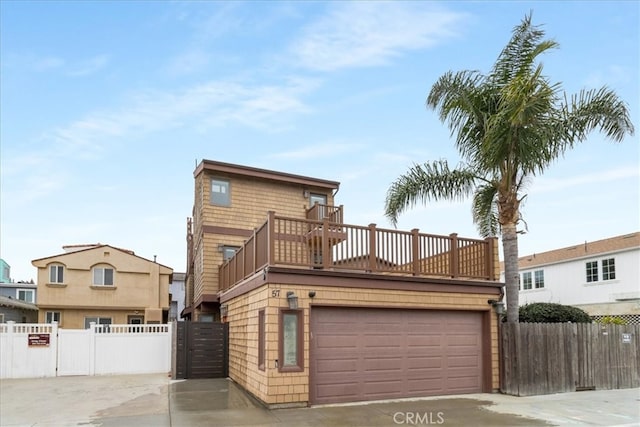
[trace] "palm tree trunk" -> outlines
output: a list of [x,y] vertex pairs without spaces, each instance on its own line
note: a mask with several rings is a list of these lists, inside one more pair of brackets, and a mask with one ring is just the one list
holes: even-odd
[[507,306],[507,322],[514,323],[518,323],[519,317],[519,277],[518,254],[518,247],[516,225],[515,223],[502,224],[502,238],[504,258],[505,276],[505,287]]

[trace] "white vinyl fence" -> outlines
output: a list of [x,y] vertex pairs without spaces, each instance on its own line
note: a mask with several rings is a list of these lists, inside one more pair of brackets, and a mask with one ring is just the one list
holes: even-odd
[[145,373],[169,373],[171,369],[171,341],[172,328],[166,324],[124,325],[98,325],[92,324],[90,329],[82,330],[61,329],[55,324],[19,324],[9,322],[0,326],[0,378],[29,378],[76,375],[140,374]]

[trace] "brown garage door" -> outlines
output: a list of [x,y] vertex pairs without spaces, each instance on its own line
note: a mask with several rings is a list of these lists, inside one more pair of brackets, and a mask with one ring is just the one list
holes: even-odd
[[482,314],[478,312],[386,309],[313,307],[311,311],[311,329],[310,398],[312,404],[318,404],[424,396],[482,392]]

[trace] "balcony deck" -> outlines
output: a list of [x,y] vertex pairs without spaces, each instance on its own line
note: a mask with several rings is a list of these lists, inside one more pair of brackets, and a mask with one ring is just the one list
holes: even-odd
[[[293,218],[278,216],[269,211],[267,221],[255,231],[233,257],[219,267],[220,290],[226,290],[266,267],[275,266],[416,276],[497,281],[494,262],[495,239],[490,238],[482,240],[462,238],[454,234],[443,236],[420,233],[417,229],[406,231],[377,228],[375,224],[364,226],[342,224],[342,209],[324,210],[326,214],[315,216],[324,206],[315,204],[307,213],[307,218],[322,218],[322,220]],[[319,209],[313,215],[308,213],[315,209]]]

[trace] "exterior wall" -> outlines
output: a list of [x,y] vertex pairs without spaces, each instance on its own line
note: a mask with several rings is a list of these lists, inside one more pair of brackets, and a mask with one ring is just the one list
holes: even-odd
[[[193,218],[194,256],[193,298],[187,304],[195,303],[206,295],[214,295],[219,291],[218,268],[223,262],[223,255],[219,249],[219,245],[234,246],[241,246],[247,238],[246,235],[237,235],[238,229],[248,233],[266,222],[268,211],[275,211],[278,215],[302,219],[306,218],[306,210],[310,205],[309,198],[305,196],[305,190],[314,194],[323,194],[327,196],[327,204],[332,205],[334,201],[331,190],[305,185],[282,182],[226,173],[214,173],[210,171],[204,171],[195,177]],[[211,205],[211,178],[227,179],[230,183],[230,206]]]
[[[171,306],[169,318],[169,321],[176,320],[180,320],[180,314],[185,307],[185,273],[174,273],[172,282],[169,286],[169,291],[171,295]],[[173,312],[175,307],[175,314]]]
[[11,283],[10,266],[2,259],[0,259],[0,283]]
[[[95,317],[99,313],[104,313],[104,317],[112,317],[112,323],[127,323],[127,315],[144,315],[146,323],[163,322],[163,311],[169,311],[169,280],[172,269],[107,245],[91,249],[68,253],[33,261],[34,266],[38,267],[38,291],[39,321],[44,323],[46,311],[58,311],[62,312],[61,325],[67,328],[84,328],[84,317]],[[114,269],[114,286],[93,286],[92,267],[105,265]],[[49,283],[49,267],[53,264],[64,265],[64,284]]]
[[[638,267],[640,260],[640,249],[632,249],[621,252],[598,254],[573,260],[546,265],[541,265],[521,270],[520,274],[531,272],[533,278],[535,270],[544,270],[544,288],[519,291],[521,304],[537,302],[550,302],[563,304],[584,306],[591,305],[599,305],[601,310],[593,310],[596,306],[592,307],[593,314],[640,314],[640,309],[636,303],[620,304],[621,300],[640,299],[640,271]],[[609,280],[586,283],[586,262],[605,259],[614,258],[616,276],[615,280]],[[611,312],[613,308],[624,310],[624,312]],[[602,276],[601,264],[599,261],[600,280]],[[631,312],[626,312],[630,308],[635,310]]]
[[0,296],[3,296],[14,299],[18,299],[18,289],[25,289],[33,291],[34,299],[32,303],[36,304],[37,300],[37,287],[35,284],[25,283],[2,283],[0,286]]
[[[229,376],[235,381],[268,405],[306,404],[309,400],[309,325],[311,305],[347,306],[352,307],[405,308],[488,311],[487,294],[404,291],[374,289],[342,288],[332,287],[268,284],[228,301],[229,312],[227,319],[230,323],[229,338]],[[304,370],[300,372],[280,373],[274,364],[278,356],[279,322],[279,308],[287,308],[286,291],[294,291],[299,299],[299,307],[304,313]],[[499,389],[498,328],[496,316],[492,315],[490,327],[491,341],[491,389]],[[258,369],[258,313],[259,309],[265,309],[265,372]],[[310,289],[316,291],[316,296],[312,299],[307,296]]]

